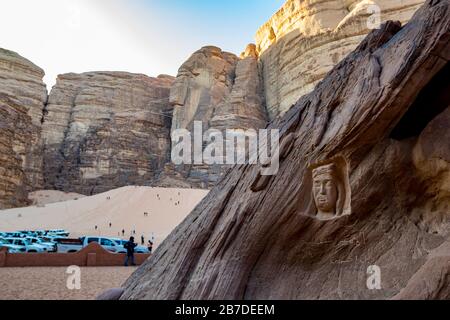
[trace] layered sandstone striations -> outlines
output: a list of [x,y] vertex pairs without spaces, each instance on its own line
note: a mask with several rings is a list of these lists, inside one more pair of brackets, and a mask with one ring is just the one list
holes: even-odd
[[26,59],[11,51],[0,49],[0,209],[20,206],[28,204],[27,194],[31,189],[43,187],[42,159],[41,128],[42,113],[47,99],[47,92],[46,87],[42,80],[44,76],[44,71]]
[[[176,79],[166,76],[155,78],[119,72],[98,72],[62,75],[51,92],[48,104],[43,111],[47,97],[42,79],[43,71],[28,61],[9,51],[0,51],[0,89],[2,108],[1,136],[4,160],[0,166],[3,197],[13,206],[25,203],[27,191],[46,188],[90,194],[132,184],[210,188],[218,182],[227,166],[192,165],[176,166],[170,162],[170,133],[177,129],[193,130],[194,121],[202,121],[203,129],[234,130],[260,129],[266,126],[268,119],[274,119],[288,110],[299,97],[311,91],[330,69],[356,47],[370,30],[366,22],[371,21],[368,10],[375,2],[368,0],[299,1],[290,0],[257,32],[256,45],[250,45],[240,57],[211,46],[205,47],[194,53],[181,67]],[[381,21],[391,19],[406,22],[424,0],[380,0],[375,3],[382,9]],[[41,119],[43,134],[41,138]]]
[[264,105],[261,78],[259,73],[257,57],[253,46],[249,45],[241,60],[234,54],[224,52],[219,48],[210,46],[204,47],[192,55],[181,67],[171,91],[170,102],[174,107],[172,130],[181,129],[192,129],[194,120],[202,122],[205,130],[212,128],[217,129],[244,129],[265,127],[267,123]]
[[[263,94],[262,80],[259,68],[256,52],[254,45],[249,45],[245,52],[240,58],[230,53],[224,52],[219,48],[210,46],[204,47],[195,53],[181,66],[176,80],[171,90],[170,102],[174,107],[172,131],[179,129],[186,129],[193,132],[195,122],[200,122],[205,133],[209,128],[222,131],[231,130],[244,130],[265,128],[268,119],[265,109]],[[177,177],[195,186],[207,188],[216,184],[224,170],[226,166],[190,165],[179,167],[169,164],[166,168],[166,174],[163,179],[167,181],[167,176]]]
[[44,162],[46,188],[80,193],[89,195],[128,185],[149,185],[159,173],[169,158],[170,148],[171,107],[169,103],[169,92],[174,79],[168,75],[151,78],[144,75],[118,72],[92,72],[81,74],[67,74],[59,76],[56,84],[51,91],[43,120]]
[[416,10],[423,4],[424,0],[338,0],[330,1],[314,0],[310,1],[288,0],[282,8],[265,24],[258,31],[256,35],[256,42],[263,68],[265,95],[269,116],[273,119],[283,114],[303,95],[311,92],[330,70],[357,46],[377,23],[377,5],[381,10],[380,21],[395,20],[404,23],[408,21]]
[[153,256],[125,283],[122,299],[249,299],[253,300],[286,299],[450,299],[449,259],[450,227],[450,195],[449,184],[450,160],[448,152],[449,118],[450,2],[446,0],[428,0],[405,27],[396,22],[388,22],[373,32],[346,58],[334,68],[312,92],[304,96],[281,118],[272,122],[271,127],[280,129],[282,138],[280,171],[272,177],[262,176],[260,166],[244,165],[234,167],[157,250]]
[[172,130],[181,129],[193,129],[193,121],[202,121],[207,130],[209,126],[209,122],[213,117],[216,107],[224,101],[231,91],[233,83],[236,65],[238,62],[239,58],[233,54],[224,52],[219,48],[210,46],[211,47],[205,47],[194,53],[180,68],[175,82],[171,90],[170,99],[170,103],[174,106]]

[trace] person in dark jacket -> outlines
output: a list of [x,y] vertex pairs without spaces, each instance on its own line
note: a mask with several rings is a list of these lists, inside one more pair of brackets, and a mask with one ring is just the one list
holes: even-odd
[[152,252],[154,243],[153,245],[153,243],[150,239],[148,242],[148,248],[150,255]]
[[137,245],[134,241],[135,241],[134,237],[131,237],[129,241],[124,245],[124,247],[127,251],[127,254],[124,266],[129,266],[129,262],[131,259],[132,266],[136,266],[134,256],[135,249]]

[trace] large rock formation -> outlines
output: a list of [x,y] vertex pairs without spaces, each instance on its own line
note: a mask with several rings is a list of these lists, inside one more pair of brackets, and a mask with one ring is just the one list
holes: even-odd
[[[210,129],[224,130],[244,130],[265,128],[268,120],[263,97],[262,79],[260,74],[256,52],[254,46],[250,45],[240,59],[233,54],[225,52],[216,47],[209,46],[201,49],[193,54],[181,67],[171,91],[170,102],[174,107],[172,131],[179,129],[186,129],[193,132],[195,121],[201,122],[204,132]],[[167,180],[167,176],[183,180],[196,187],[207,188],[215,185],[227,166],[189,165],[178,167],[168,163],[162,180]]]
[[273,119],[284,113],[303,95],[311,92],[330,70],[357,46],[370,31],[369,27],[376,27],[377,13],[373,6],[375,3],[381,10],[380,21],[395,20],[403,23],[407,22],[416,10],[423,4],[424,0],[338,0],[330,1],[314,0],[310,1],[288,0],[282,8],[265,24],[258,31],[256,35],[256,41],[263,67],[265,94],[269,116]]
[[257,55],[252,45],[249,46],[241,59],[233,54],[225,52],[216,47],[204,47],[192,55],[181,67],[171,91],[170,101],[174,108],[172,131],[178,129],[187,129],[192,130],[194,121],[202,121],[204,130],[212,128],[220,130],[233,129],[258,129],[267,126],[267,117],[264,104],[261,78],[258,67]]
[[202,121],[207,129],[217,106],[223,102],[230,92],[233,84],[235,68],[238,61],[238,57],[230,53],[224,52],[218,47],[205,47],[194,53],[180,68],[175,82],[172,88],[170,98],[170,102],[174,107],[172,130],[181,129],[193,129],[193,121]]
[[[371,19],[367,9],[375,3],[369,0],[299,1],[290,0],[257,32],[256,45],[250,45],[240,57],[211,46],[205,47],[194,53],[181,67],[176,80],[167,76],[155,78],[119,72],[95,72],[78,75],[74,74],[61,75],[51,93],[48,104],[42,112],[46,97],[42,76],[43,71],[25,59],[6,51],[1,52],[0,87],[3,103],[9,106],[2,110],[4,162],[0,167],[4,172],[0,181],[4,186],[3,196],[13,206],[25,204],[27,190],[46,188],[90,194],[104,191],[130,184],[212,188],[219,180],[228,166],[190,165],[176,166],[170,162],[170,133],[177,129],[192,130],[194,121],[202,121],[203,129],[242,130],[265,128],[267,121],[285,113],[299,97],[311,91],[327,72],[358,45],[369,31],[367,21]],[[382,10],[381,20],[394,19],[405,23],[424,0],[381,0],[376,2]],[[41,119],[43,134],[40,138]],[[45,174],[43,183],[42,166]]]
[[[89,195],[128,185],[152,185],[172,187],[211,187],[217,182],[224,170],[225,166],[190,165],[179,167],[172,165],[170,159],[171,142],[170,131],[182,128],[192,130],[194,121],[202,121],[205,129],[257,129],[267,126],[267,117],[264,106],[261,80],[254,46],[249,46],[241,59],[216,47],[205,47],[198,51],[181,67],[177,79],[167,76],[152,78],[143,75],[118,72],[96,72],[60,75],[48,98],[48,104],[44,105],[47,99],[40,69],[34,70],[24,62],[37,78],[21,86],[9,78],[15,78],[5,72],[5,83],[2,88],[11,100],[21,98],[21,87],[27,88],[38,83],[42,92],[32,103],[26,104],[26,112],[30,115],[33,126],[21,120],[3,122],[17,124],[2,136],[9,141],[3,145],[7,148],[14,148],[16,155],[25,157],[22,164],[10,157],[3,167],[11,172],[4,176],[15,180],[7,186],[5,181],[5,197],[15,201],[11,194],[16,193],[25,200],[29,185],[32,190],[46,188]],[[18,138],[13,135],[26,135],[29,130],[34,137]],[[42,166],[44,171],[45,184],[42,177]],[[19,105],[24,106],[26,101],[20,101]],[[5,154],[14,154],[5,149]],[[23,205],[24,201],[13,205]]]
[[56,84],[50,94],[43,121],[43,138],[45,145],[44,155],[45,181],[46,188],[75,192],[88,195],[109,190],[126,185],[149,185],[162,170],[170,155],[170,130],[172,109],[169,104],[169,92],[174,79],[169,76],[161,76],[157,78],[151,78],[144,75],[115,72],[93,72],[82,74],[68,74],[59,76]]
[[27,195],[29,190],[36,188],[42,188],[43,184],[42,163],[42,146],[40,138],[42,114],[47,98],[47,91],[43,81],[44,71],[26,59],[11,51],[0,49],[0,209],[22,206],[28,203]]
[[233,168],[190,215],[169,237],[154,254],[126,283],[122,299],[333,299],[450,298],[448,268],[450,225],[450,210],[448,138],[450,33],[450,4],[448,0],[429,0],[405,27],[395,22],[389,22],[373,32],[345,59],[334,68],[313,92],[302,97],[288,113],[270,125],[279,128],[282,136],[280,172],[272,177],[262,177],[258,166],[244,165]]

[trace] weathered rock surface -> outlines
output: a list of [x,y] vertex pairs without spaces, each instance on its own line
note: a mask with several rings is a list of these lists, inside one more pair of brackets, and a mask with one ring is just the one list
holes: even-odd
[[[179,128],[192,130],[194,121],[202,121],[204,129],[235,130],[259,129],[265,127],[269,118],[274,119],[288,110],[299,97],[311,91],[327,72],[358,45],[369,31],[367,24],[368,14],[367,9],[373,2],[368,0],[302,1],[289,0],[256,34],[257,45],[249,45],[239,58],[216,47],[204,47],[192,55],[180,69],[176,79],[165,75],[155,78],[118,72],[92,72],[79,75],[69,74],[60,76],[49,97],[49,104],[42,110],[47,99],[42,77],[44,71],[17,55],[4,50],[0,54],[0,91],[3,103],[9,107],[2,109],[2,152],[4,159],[0,169],[4,171],[0,180],[2,195],[11,206],[25,205],[28,191],[46,188],[90,194],[104,191],[130,184],[211,188],[219,181],[227,166],[190,165],[174,166],[170,161],[170,132]],[[424,0],[386,0],[376,2],[382,9],[381,20],[394,19],[405,23]],[[41,119],[43,135],[41,140]]]
[[44,71],[26,59],[11,51],[0,49],[0,209],[22,206],[28,204],[27,194],[32,188],[43,188],[42,155],[42,146],[40,138],[42,113],[47,99],[47,91],[43,81]]
[[267,104],[267,109],[271,119],[283,114],[303,95],[311,92],[330,70],[348,54],[353,51],[370,31],[369,26],[377,20],[372,17],[373,11],[369,11],[371,5],[376,4],[381,10],[380,21],[394,20],[404,23],[408,21],[416,10],[423,4],[424,0],[340,0],[328,1],[316,0],[308,1],[288,0],[282,8],[264,25],[259,29],[256,35],[256,42],[263,68],[265,96]]
[[[154,254],[126,283],[123,299],[371,299],[410,298],[448,298],[448,243],[450,234],[448,141],[441,137],[448,137],[448,82],[450,51],[450,3],[446,0],[428,0],[403,29],[399,23],[389,22],[373,32],[345,59],[334,68],[313,92],[302,97],[293,108],[270,126],[280,129],[283,139],[294,139],[294,147],[287,150],[278,174],[269,179],[256,191],[251,191],[255,181],[261,177],[259,166],[244,165],[233,168],[190,215],[169,237]],[[381,272],[381,289],[368,290],[368,270],[376,272],[378,266]],[[420,288],[432,290],[425,294]],[[420,285],[424,276],[428,282]]]
[[114,288],[107,290],[99,295],[96,299],[96,300],[101,301],[115,301],[120,300],[120,298],[123,294],[124,290],[121,288]]
[[[179,129],[186,129],[193,133],[194,121],[202,121],[204,133],[209,129],[226,130],[244,130],[265,128],[268,120],[264,104],[262,83],[255,46],[250,44],[240,59],[233,54],[225,52],[216,47],[209,46],[201,49],[195,53],[181,66],[176,80],[171,90],[170,102],[174,107],[172,131]],[[204,188],[208,188],[215,185],[227,166],[190,165],[179,167],[167,164],[162,180],[167,180],[167,176],[177,176],[194,186]]]
[[233,54],[225,52],[216,47],[204,47],[195,53],[181,66],[176,80],[171,90],[170,102],[174,107],[172,130],[181,129],[193,130],[193,121],[200,121],[204,123],[204,131],[212,128],[221,130],[228,129],[258,129],[267,125],[267,117],[264,104],[261,78],[258,67],[258,63],[254,45],[249,45],[241,60]]
[[224,101],[231,91],[233,83],[235,70],[239,58],[233,54],[222,51],[220,48],[209,46],[201,49],[193,54],[180,68],[175,82],[171,90],[170,98],[170,102],[174,107],[172,130],[181,129],[193,129],[193,121],[200,121],[205,122],[205,128],[208,129],[209,122],[213,117],[216,107]]
[[263,98],[263,94],[262,79],[259,70],[257,56],[253,45],[249,45],[242,59],[237,62],[234,72],[233,84],[231,90],[222,103],[217,106],[210,123],[212,128],[220,130],[225,130],[229,129],[233,130],[242,129],[244,130],[265,128],[268,121]]
[[89,195],[128,185],[149,185],[170,158],[170,132],[172,108],[169,104],[170,88],[174,79],[168,75],[151,78],[144,75],[115,72],[93,72],[82,74],[68,74],[59,76],[56,84],[51,91],[43,122],[45,184],[46,188]]
[[[13,172],[10,179],[17,179],[10,187],[5,187],[9,195],[16,191],[25,200],[27,189],[19,190],[23,180],[28,179],[33,190],[45,188],[88,195],[106,191],[126,185],[145,185],[193,187],[209,188],[217,182],[225,167],[219,166],[212,168],[206,165],[176,167],[170,163],[171,129],[186,128],[191,130],[194,121],[202,121],[205,129],[254,129],[265,127],[267,123],[262,91],[262,86],[255,47],[250,45],[241,59],[214,47],[205,47],[193,55],[182,67],[177,79],[167,76],[150,78],[143,75],[115,72],[93,72],[81,74],[68,74],[59,76],[45,106],[46,92],[39,99],[39,105],[26,108],[37,128],[16,121],[17,128],[11,128],[6,147],[13,148],[13,134],[25,134],[21,131],[33,130],[33,138],[27,137],[23,143],[31,143],[33,151],[25,151],[25,145],[17,154],[30,154],[26,159],[27,172],[19,172],[20,166],[16,160],[9,159],[16,167],[5,163]],[[16,87],[9,97],[17,99],[19,93]],[[34,72],[41,77],[42,69]],[[45,184],[41,176],[44,169]],[[40,77],[40,85],[45,89]],[[42,121],[42,141],[40,134]],[[13,152],[5,150],[5,154]]]

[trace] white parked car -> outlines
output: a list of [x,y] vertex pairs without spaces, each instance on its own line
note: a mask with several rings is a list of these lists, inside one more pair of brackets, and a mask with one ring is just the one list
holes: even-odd
[[42,246],[46,248],[48,252],[56,252],[57,248],[57,247],[56,243],[52,242],[47,242],[39,238],[33,237],[27,237],[26,239],[29,243]]
[[91,237],[86,237],[78,239],[57,239],[57,252],[62,253],[74,253],[79,251],[85,247],[87,247],[90,243],[95,242],[101,245],[105,249],[109,251],[114,253],[118,253],[117,251],[123,248],[112,239],[103,237],[93,236]]
[[67,237],[63,237],[54,235],[44,235],[40,236],[36,236],[41,239],[45,242],[52,242],[57,243],[59,239],[67,239]]
[[5,240],[10,244],[15,245],[21,247],[21,252],[34,253],[45,253],[48,251],[46,247],[37,244],[33,244],[23,238],[7,238],[3,240]]
[[7,248],[9,253],[18,253],[25,252],[25,250],[23,247],[16,245],[11,244],[7,241],[3,239],[0,239],[0,248]]
[[46,236],[54,236],[62,238],[66,238],[71,234],[65,230],[59,229],[55,229],[57,230],[47,230],[45,233]]
[[26,236],[21,232],[9,232],[5,233],[5,234],[4,238],[22,238]]

